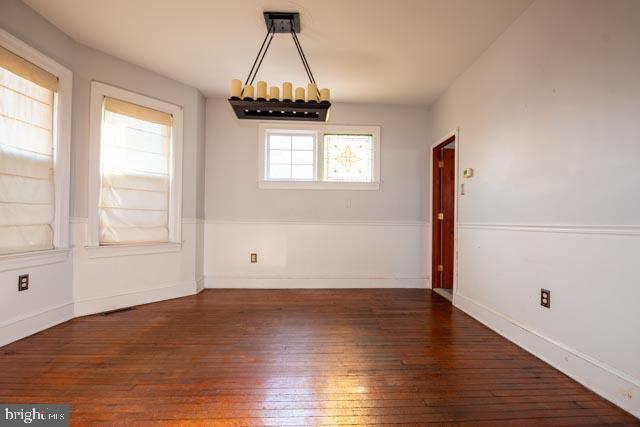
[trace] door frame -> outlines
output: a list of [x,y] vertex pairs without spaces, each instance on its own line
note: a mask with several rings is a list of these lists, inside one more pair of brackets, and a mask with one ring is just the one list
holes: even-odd
[[434,187],[434,174],[433,155],[434,149],[448,140],[453,139],[455,143],[455,164],[454,169],[455,173],[454,180],[454,238],[453,245],[454,249],[452,303],[455,304],[455,299],[457,291],[458,272],[458,199],[460,195],[459,188],[459,158],[460,148],[459,129],[456,128],[437,140],[430,147],[428,156],[429,170],[429,212],[430,220],[428,246],[430,256],[428,257],[430,268],[430,288],[433,289],[436,265],[433,261],[434,256],[433,245],[433,230],[437,220],[434,216],[434,205],[433,201]]

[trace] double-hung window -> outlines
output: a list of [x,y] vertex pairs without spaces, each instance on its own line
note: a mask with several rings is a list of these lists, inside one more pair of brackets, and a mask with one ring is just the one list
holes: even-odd
[[259,187],[264,188],[303,189],[379,189],[380,139],[379,127],[328,125],[323,126],[305,125],[291,125],[284,127],[265,125],[260,125],[260,159],[259,172],[260,176]]
[[157,100],[99,83],[94,82],[92,88],[92,176],[95,180],[91,226],[90,246],[133,244],[154,244],[179,242],[180,220],[180,141],[182,113],[179,107]]
[[69,114],[71,82],[71,72],[6,33],[0,32],[0,255],[13,254],[67,247],[68,199]]

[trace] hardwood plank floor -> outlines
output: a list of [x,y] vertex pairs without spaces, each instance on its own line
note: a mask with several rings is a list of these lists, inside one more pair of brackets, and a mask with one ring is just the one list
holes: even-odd
[[433,292],[422,290],[369,289],[365,290],[207,290],[199,295],[141,306],[129,311],[78,318],[0,349],[0,402],[65,403],[72,405],[72,425],[117,424],[143,425],[153,423],[223,425],[393,424],[524,425],[640,425],[637,420],[459,311]]

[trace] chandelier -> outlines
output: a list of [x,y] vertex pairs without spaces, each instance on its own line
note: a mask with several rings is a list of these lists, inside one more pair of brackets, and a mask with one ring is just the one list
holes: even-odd
[[[231,81],[231,95],[228,100],[236,115],[240,119],[311,121],[327,121],[330,105],[330,90],[325,88],[319,89],[296,33],[300,33],[300,20],[298,12],[264,12],[264,17],[267,29],[267,33],[264,39],[244,84],[241,80],[235,79]],[[258,81],[254,88],[253,83],[271,43],[276,33],[287,33],[291,35],[309,80],[306,91],[304,87],[298,87],[294,90],[291,82],[283,82],[282,87],[282,97],[280,93],[280,86],[270,86],[264,81]]]

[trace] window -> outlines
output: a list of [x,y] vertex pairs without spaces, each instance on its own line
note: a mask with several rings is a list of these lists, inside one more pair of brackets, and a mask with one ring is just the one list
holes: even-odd
[[379,189],[379,137],[380,131],[378,127],[345,126],[339,125],[288,125],[285,129],[264,124],[260,126],[260,175],[259,188],[305,189]]
[[315,158],[316,136],[315,132],[300,132],[296,133],[288,132],[267,132],[267,139],[268,164],[267,173],[268,180],[289,180],[311,181],[315,179],[315,173],[316,169]]
[[371,182],[373,174],[373,135],[353,134],[325,134],[324,139],[325,155],[324,178],[327,181],[344,182]]
[[95,207],[90,224],[91,228],[90,246],[179,242],[180,217],[180,188],[179,183],[180,157],[181,109],[173,105],[96,82],[92,86],[92,148],[95,158],[92,164],[98,188],[93,190]]
[[69,114],[71,79],[71,72],[0,29],[0,255],[25,253],[67,247],[68,201]]

